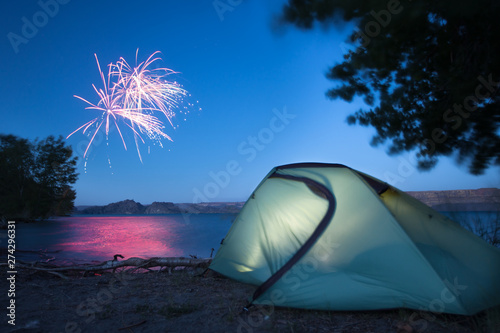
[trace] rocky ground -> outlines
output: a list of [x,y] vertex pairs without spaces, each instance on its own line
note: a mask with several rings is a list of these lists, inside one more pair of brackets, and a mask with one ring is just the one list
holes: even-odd
[[[418,332],[441,333],[500,332],[500,328],[494,326],[499,314],[484,313],[473,317],[426,313],[403,309],[396,310],[347,312],[325,311],[315,311],[255,306],[247,312],[243,310],[255,287],[230,280],[214,273],[201,277],[190,271],[135,273],[115,273],[91,274],[84,277],[79,273],[66,280],[56,276],[24,269],[17,274],[15,288],[15,326],[7,324],[9,317],[3,313],[0,332],[106,332],[183,332],[336,332],[409,333]],[[7,293],[2,291],[2,312],[6,312]],[[3,277],[2,290],[8,290]]]

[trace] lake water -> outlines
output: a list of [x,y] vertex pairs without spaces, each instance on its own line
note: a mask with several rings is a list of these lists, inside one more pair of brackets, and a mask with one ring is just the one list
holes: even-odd
[[[91,260],[101,261],[112,259],[115,254],[120,254],[127,258],[133,256],[146,258],[151,257],[185,256],[194,255],[205,258],[210,256],[213,247],[214,255],[228,231],[236,214],[193,214],[187,215],[173,214],[171,215],[109,216],[80,216],[64,217],[39,223],[22,223],[16,224],[16,249],[34,251],[41,250],[61,252],[47,254],[60,260],[78,263],[87,262]],[[494,225],[499,218],[499,212],[442,212],[457,222],[469,222],[476,226],[487,226]],[[17,251],[15,257],[27,260],[41,259],[33,253]],[[0,247],[6,247],[6,230],[1,230]]]
[[[56,253],[47,253],[59,260],[70,260],[76,263],[86,262],[90,260],[102,261],[112,259],[115,254],[120,254],[127,258],[134,256],[143,258],[152,257],[186,256],[193,255],[200,257],[210,257],[212,247],[215,253],[220,245],[221,240],[225,237],[235,217],[233,214],[172,214],[172,215],[108,216],[81,216],[63,217],[39,223],[16,223],[16,250],[32,250],[61,251]],[[34,259],[34,253],[17,251],[16,258]],[[7,239],[3,237],[2,244]],[[4,243],[0,247],[7,247]]]

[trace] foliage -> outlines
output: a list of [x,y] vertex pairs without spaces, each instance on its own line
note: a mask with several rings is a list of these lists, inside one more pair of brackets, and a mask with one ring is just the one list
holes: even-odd
[[77,181],[76,164],[77,157],[72,157],[72,151],[71,147],[66,146],[62,137],[55,139],[52,135],[43,140],[35,140],[34,142],[11,135],[0,135],[0,216],[7,218],[18,218],[27,219],[46,218],[50,216],[68,214],[73,210],[76,193],[70,186]]
[[342,63],[338,63],[328,70],[327,78],[341,83],[326,93],[329,98],[350,101],[357,96],[363,98],[369,109],[361,109],[348,117],[348,123],[375,127],[376,133],[371,144],[376,145],[388,142],[388,153],[393,154],[405,151],[416,151],[420,169],[425,170],[433,168],[441,156],[455,155],[459,163],[466,162],[472,174],[480,174],[490,167],[500,164],[500,98],[498,91],[500,84],[500,63],[497,59],[500,52],[500,25],[496,24],[496,18],[500,16],[500,2],[488,0],[468,1],[427,0],[417,1],[379,0],[289,0],[282,10],[281,21],[306,29],[312,28],[318,22],[324,25],[341,21],[352,21],[356,26],[349,38],[350,51],[341,45],[346,53]]

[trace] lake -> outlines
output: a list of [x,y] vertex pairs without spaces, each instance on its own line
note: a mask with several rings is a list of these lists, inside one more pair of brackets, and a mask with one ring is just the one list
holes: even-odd
[[[16,223],[16,250],[45,250],[49,252],[56,251],[61,252],[47,254],[60,260],[80,263],[92,260],[102,261],[112,259],[115,254],[120,254],[127,258],[134,256],[143,258],[152,257],[187,256],[192,255],[205,258],[209,257],[213,248],[215,253],[220,245],[221,240],[225,237],[235,217],[235,214],[173,214],[165,215],[88,216],[80,216],[62,217],[39,223]],[[17,251],[15,257],[26,260],[35,260],[36,256],[32,253]],[[0,246],[5,247],[6,237],[2,237]]]
[[[172,214],[168,215],[84,216],[63,217],[39,223],[16,223],[16,249],[34,251],[41,250],[61,252],[47,254],[55,257],[59,260],[81,263],[92,260],[101,261],[112,259],[115,254],[121,254],[126,258],[134,256],[143,258],[152,257],[186,256],[193,255],[203,258],[209,257],[213,248],[215,254],[237,214]],[[499,217],[499,212],[441,212],[458,222],[470,221],[473,225],[492,226]],[[39,258],[36,254],[17,251],[15,257],[26,260],[34,260]],[[1,230],[0,247],[6,247],[6,230]]]

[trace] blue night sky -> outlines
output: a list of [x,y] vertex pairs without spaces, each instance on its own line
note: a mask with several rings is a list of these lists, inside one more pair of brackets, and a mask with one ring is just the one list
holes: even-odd
[[[87,156],[87,168],[82,154],[90,138],[80,132],[66,140],[79,157],[76,205],[104,204],[131,198],[146,205],[154,201],[190,202],[199,201],[244,201],[273,166],[297,162],[317,162],[340,163],[374,176],[404,190],[436,190],[496,187],[500,185],[499,169],[495,168],[480,176],[470,176],[464,166],[457,166],[452,159],[442,160],[431,172],[419,172],[414,168],[411,153],[388,157],[384,148],[369,146],[374,129],[347,125],[345,117],[363,106],[360,101],[349,103],[327,100],[324,92],[334,84],[324,77],[328,67],[342,60],[342,43],[353,26],[303,31],[290,27],[279,33],[271,27],[272,17],[279,13],[283,1],[219,1],[232,4],[226,12],[217,12],[212,0],[199,1],[97,1],[59,0],[58,8],[49,7],[50,15],[42,14],[40,2],[27,0],[6,2],[0,15],[1,46],[0,51],[0,81],[1,115],[0,132],[32,139],[56,135],[66,136],[80,126],[98,115],[97,111],[85,110],[86,104],[72,96],[77,95],[97,104],[98,98],[91,84],[102,87],[94,56],[98,56],[102,67],[123,57],[132,65],[135,61],[135,52],[139,49],[138,61],[142,61],[155,51],[161,51],[162,65],[178,72],[173,78],[192,94],[188,101],[196,104],[186,117],[180,113],[173,119],[175,130],[167,123],[165,130],[174,142],[164,140],[162,148],[150,141],[140,145],[143,161],[139,160],[131,131],[123,130],[128,149],[124,149],[117,131],[111,131],[108,142],[103,135],[98,135]],[[15,45],[9,39],[9,32],[26,39]],[[34,31],[24,26],[35,21],[39,24]],[[41,3],[51,3],[56,0],[42,0]]]

